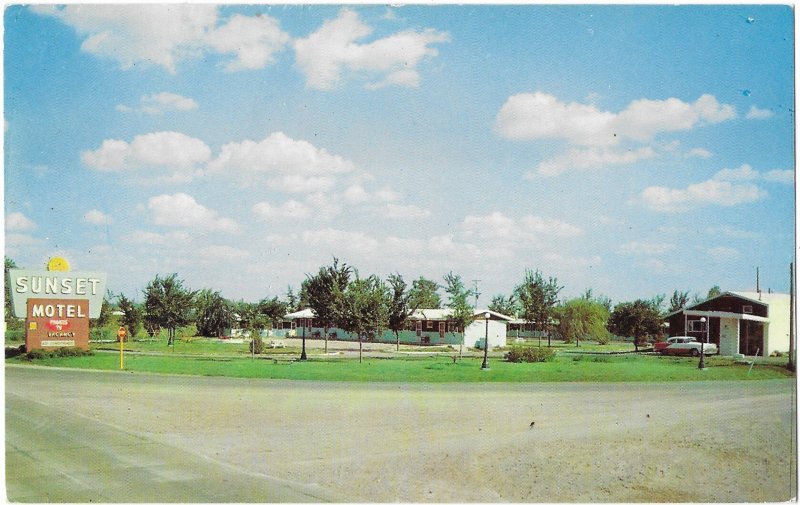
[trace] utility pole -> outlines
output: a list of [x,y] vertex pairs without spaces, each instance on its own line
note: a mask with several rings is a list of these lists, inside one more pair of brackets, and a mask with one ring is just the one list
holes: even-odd
[[474,279],[473,282],[473,290],[475,298],[475,310],[477,310],[478,306],[478,299],[480,295],[480,293],[478,290],[478,285],[480,281],[480,279]]
[[795,303],[794,286],[794,274],[793,263],[790,263],[790,301],[789,314],[790,318],[789,337],[789,354],[788,369],[793,371],[795,370],[794,349],[794,339],[795,335],[794,330],[794,308]]
[[757,267],[756,270],[756,291],[758,294],[758,298],[760,302],[761,299],[760,279],[759,277],[759,267]]

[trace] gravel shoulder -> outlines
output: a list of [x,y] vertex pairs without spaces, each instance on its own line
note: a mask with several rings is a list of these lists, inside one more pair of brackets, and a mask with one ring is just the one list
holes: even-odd
[[53,413],[68,412],[95,423],[131,434],[235,471],[319,489],[350,502],[739,502],[786,501],[796,496],[796,393],[794,380],[724,382],[588,384],[349,384],[168,376],[122,373],[101,373],[6,366],[6,402],[11,395],[34,398]]

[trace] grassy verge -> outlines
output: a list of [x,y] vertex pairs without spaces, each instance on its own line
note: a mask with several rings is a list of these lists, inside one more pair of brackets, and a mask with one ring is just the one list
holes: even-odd
[[[226,357],[154,356],[130,354],[125,357],[126,371],[190,375],[277,379],[368,382],[568,382],[660,382],[667,381],[772,379],[790,377],[790,373],[781,367],[767,364],[756,364],[749,373],[749,367],[725,358],[709,358],[706,371],[698,370],[696,359],[649,356],[560,356],[551,362],[539,363],[510,363],[498,360],[490,361],[491,371],[481,371],[479,358],[461,359],[454,363],[450,357],[434,356],[423,358],[368,359],[361,363],[354,359],[340,359],[332,360],[312,359],[306,362],[277,361],[242,357]],[[93,356],[69,357],[53,357],[33,362],[37,365],[92,369],[119,370],[119,357],[109,353],[99,353]],[[11,358],[9,362],[26,363],[22,358]]]

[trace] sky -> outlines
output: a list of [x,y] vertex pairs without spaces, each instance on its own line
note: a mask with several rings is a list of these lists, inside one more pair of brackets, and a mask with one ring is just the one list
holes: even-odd
[[450,270],[480,291],[479,306],[498,294],[509,295],[529,269],[557,279],[565,299],[591,291],[616,303],[680,291],[704,295],[715,284],[724,291],[755,290],[757,267],[761,288],[787,293],[795,238],[793,13],[789,6],[419,5],[91,5],[7,5],[4,14],[4,193],[5,255],[22,268],[43,269],[51,256],[66,257],[74,271],[106,271],[111,292],[142,300],[142,290],[155,276],[176,273],[190,289],[211,288],[229,299],[253,301],[283,295],[335,258],[357,268],[360,275],[400,273],[408,283],[421,276],[441,282]]

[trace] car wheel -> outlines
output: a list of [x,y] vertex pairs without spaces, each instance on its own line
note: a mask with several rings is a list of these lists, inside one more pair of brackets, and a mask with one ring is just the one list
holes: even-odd
[[697,349],[693,349],[692,348],[691,353],[693,357],[698,357],[699,355],[699,351]]

